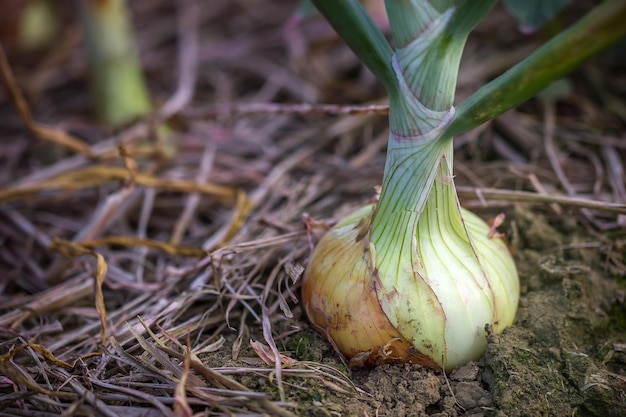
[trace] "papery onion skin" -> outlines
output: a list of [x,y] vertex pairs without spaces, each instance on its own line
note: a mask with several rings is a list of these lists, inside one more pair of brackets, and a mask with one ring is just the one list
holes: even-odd
[[310,320],[322,335],[330,339],[340,352],[349,358],[363,358],[350,364],[356,366],[369,366],[387,363],[415,363],[431,369],[438,369],[439,365],[430,358],[417,351],[414,346],[398,333],[386,317],[380,306],[372,281],[375,276],[368,239],[363,234],[368,225],[366,222],[371,215],[373,206],[368,204],[339,223],[325,235],[319,243],[310,260],[310,267],[306,270],[302,285],[302,297],[304,301],[304,308]]

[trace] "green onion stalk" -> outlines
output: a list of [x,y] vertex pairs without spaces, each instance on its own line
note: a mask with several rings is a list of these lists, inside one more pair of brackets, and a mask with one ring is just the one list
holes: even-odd
[[[320,240],[311,258],[303,279],[302,290],[304,309],[314,326],[357,366],[409,362],[447,371],[478,358],[486,348],[488,330],[499,334],[513,323],[519,300],[519,280],[513,259],[502,237],[481,219],[460,206],[453,181],[453,152],[451,132],[460,134],[453,102],[460,59],[468,35],[494,4],[494,0],[480,2],[457,0],[389,0],[385,1],[395,47],[394,51],[355,1],[314,0],[315,4],[339,33],[384,84],[389,94],[389,140],[382,187],[377,203],[361,208],[341,221]],[[469,103],[492,102],[504,111],[516,104],[515,100],[536,92],[560,75],[555,72],[545,74],[522,94],[506,101],[506,88],[520,83],[523,73],[512,71],[498,85]],[[471,105],[465,107],[461,119],[466,129],[475,127],[485,112]],[[545,58],[524,63],[526,71],[551,66]]]
[[124,0],[85,0],[81,2],[81,17],[92,81],[92,85],[98,117],[101,122],[115,126],[130,122],[149,113],[152,109],[146,85],[135,44],[129,14]]

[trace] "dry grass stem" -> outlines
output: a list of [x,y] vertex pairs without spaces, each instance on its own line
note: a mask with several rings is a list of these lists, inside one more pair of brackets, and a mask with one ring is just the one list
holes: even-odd
[[56,129],[44,126],[38,123],[33,120],[31,111],[16,81],[12,70],[9,64],[4,48],[0,42],[0,73],[3,83],[11,98],[25,126],[33,135],[42,139],[50,141],[71,150],[85,155],[90,157],[93,156],[89,146],[79,139],[60,129]]

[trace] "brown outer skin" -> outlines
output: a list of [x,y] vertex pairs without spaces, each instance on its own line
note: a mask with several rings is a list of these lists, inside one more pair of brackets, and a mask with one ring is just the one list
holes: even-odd
[[312,256],[302,284],[302,297],[305,311],[311,321],[319,332],[332,342],[345,356],[351,359],[350,365],[355,367],[372,366],[388,363],[414,363],[430,369],[441,369],[430,357],[421,353],[396,330],[387,318],[378,301],[375,287],[376,271],[372,264],[367,236],[361,237],[359,231],[366,227],[362,224],[353,224],[334,228],[322,238]]

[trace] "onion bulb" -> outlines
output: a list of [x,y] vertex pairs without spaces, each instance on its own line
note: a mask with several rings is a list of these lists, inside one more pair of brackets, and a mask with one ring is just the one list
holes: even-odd
[[305,311],[313,325],[334,344],[338,350],[351,359],[351,365],[375,365],[383,363],[417,363],[427,367],[449,370],[478,358],[486,348],[486,325],[498,334],[513,322],[519,298],[519,284],[515,265],[504,241],[479,217],[460,207],[451,177],[450,150],[440,160],[436,176],[422,212],[410,230],[389,234],[389,239],[382,238],[372,243],[371,224],[376,212],[376,205],[366,205],[338,223],[319,241],[303,279],[302,293]]
[[[339,223],[322,238],[312,256],[303,280],[302,292],[304,308],[312,323],[355,365],[371,365],[390,362],[410,362],[448,370],[479,357],[486,347],[486,327],[490,326],[494,332],[500,332],[513,322],[519,298],[519,281],[514,263],[505,243],[478,217],[459,206],[452,175],[452,139],[445,131],[456,115],[453,103],[460,60],[467,37],[474,26],[495,2],[434,2],[426,0],[385,0],[396,50],[389,54],[390,61],[381,74],[389,94],[389,137],[384,175],[379,201],[355,212]],[[371,44],[363,51],[369,51],[380,44]]]

